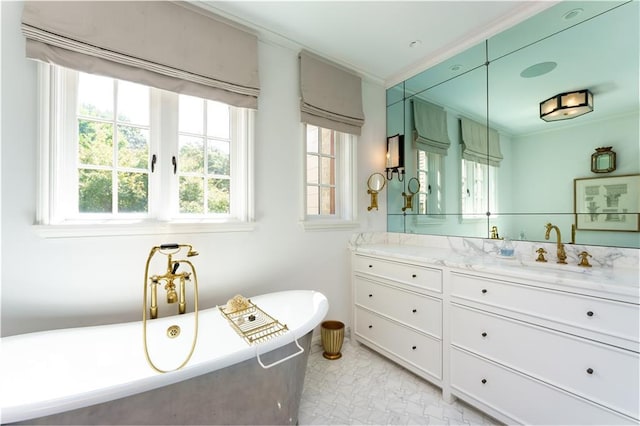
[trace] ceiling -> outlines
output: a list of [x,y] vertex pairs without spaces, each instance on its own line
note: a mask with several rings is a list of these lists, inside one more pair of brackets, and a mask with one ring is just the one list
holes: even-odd
[[[193,1],[199,6],[256,30],[262,37],[309,50],[389,86],[401,81],[426,68],[552,5],[554,1],[368,1],[204,1]],[[411,48],[413,41],[419,41]]]

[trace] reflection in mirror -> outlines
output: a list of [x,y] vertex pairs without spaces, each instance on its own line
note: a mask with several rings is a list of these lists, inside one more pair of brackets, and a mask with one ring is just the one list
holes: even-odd
[[402,193],[404,200],[404,205],[401,210],[404,212],[408,210],[413,210],[413,196],[419,192],[420,188],[420,184],[417,178],[414,177],[409,180],[407,187],[407,191]]
[[601,147],[595,149],[596,152],[592,154],[591,159],[591,171],[594,173],[608,173],[616,170],[616,153],[612,151],[612,147]]
[[[401,204],[404,185],[393,184],[388,191],[388,230],[392,232],[411,232],[443,235],[488,237],[492,226],[499,226],[502,235],[514,239],[544,241],[544,225],[549,222],[556,224],[567,236],[575,222],[573,211],[573,179],[592,176],[590,157],[595,146],[611,145],[619,156],[613,175],[640,173],[639,115],[639,2],[612,2],[564,1],[487,40],[488,67],[482,66],[485,62],[485,46],[477,46],[405,81],[403,109],[396,103],[388,108],[392,131],[396,133],[400,122],[404,122],[406,176],[418,178],[426,198],[433,168],[421,166],[427,160],[421,159],[410,135],[414,130],[411,99],[418,98],[444,108],[447,113],[447,126],[451,144],[440,168],[442,209],[429,212],[430,200],[410,215],[393,208]],[[460,117],[465,117],[497,131],[503,158],[494,178],[479,172],[488,185],[495,185],[497,196],[486,204],[466,210],[471,216],[482,217],[480,225],[464,218],[459,188],[466,193],[462,186],[461,146]],[[576,119],[547,122],[540,119],[539,103],[557,94],[586,88],[593,94],[594,111]],[[640,248],[640,234],[631,232],[609,232],[581,230],[576,234],[576,243]],[[476,79],[469,70],[483,69]],[[463,62],[465,57],[472,58],[470,68]],[[456,69],[466,72],[456,76],[449,75]]]

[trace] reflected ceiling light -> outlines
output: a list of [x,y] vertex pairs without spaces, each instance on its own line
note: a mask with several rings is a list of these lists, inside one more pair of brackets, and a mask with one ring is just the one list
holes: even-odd
[[569,119],[577,117],[593,111],[593,95],[588,89],[558,94],[540,103],[540,118],[548,122]]
[[575,18],[581,14],[582,14],[584,10],[581,8],[575,8],[565,13],[562,18],[565,20],[570,20]]

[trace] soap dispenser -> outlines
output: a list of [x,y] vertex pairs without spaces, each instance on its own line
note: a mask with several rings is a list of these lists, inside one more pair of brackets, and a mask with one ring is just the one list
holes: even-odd
[[515,250],[512,242],[509,237],[505,237],[500,247],[499,252],[500,256],[505,257],[513,257],[514,255]]

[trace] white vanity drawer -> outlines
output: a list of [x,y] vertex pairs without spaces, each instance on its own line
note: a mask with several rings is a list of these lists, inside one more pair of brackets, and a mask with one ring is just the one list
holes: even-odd
[[377,283],[361,277],[355,277],[355,303],[366,308],[394,319],[398,321],[432,335],[437,338],[442,338],[442,300]]
[[503,414],[521,424],[566,425],[593,425],[638,424],[633,419],[546,384],[539,381],[473,355],[467,352],[454,347],[451,351],[451,383],[453,394],[475,405],[484,405]]
[[442,293],[442,272],[437,269],[433,269],[406,263],[388,261],[360,255],[356,255],[354,269],[359,272],[370,274],[406,284],[414,287],[426,289]]
[[613,347],[559,332],[454,304],[451,305],[451,343],[537,378],[541,380],[612,408],[635,418],[639,417],[640,359],[638,353]]
[[406,362],[416,367],[441,381],[442,373],[442,358],[441,341],[420,333],[356,306],[355,311],[355,331],[358,336],[376,345]]
[[[564,292],[545,289],[538,287],[458,273],[453,272],[451,276],[451,296],[476,302],[514,312],[519,312],[545,320],[549,320],[579,328],[621,338],[629,342],[635,343],[639,342],[640,326],[640,311],[638,305]],[[637,350],[637,345],[633,345]]]

